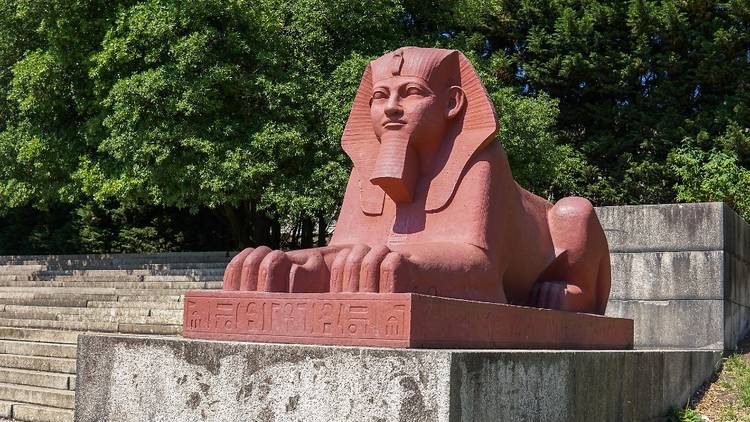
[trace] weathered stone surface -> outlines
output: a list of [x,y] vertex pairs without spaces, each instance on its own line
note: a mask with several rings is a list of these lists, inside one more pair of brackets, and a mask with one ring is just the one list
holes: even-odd
[[743,338],[745,338],[750,331],[750,308],[746,306],[737,304],[730,301],[724,301],[724,338],[725,348],[729,350],[734,349]]
[[712,374],[722,354],[716,351],[486,351],[381,349],[323,346],[276,345],[97,335],[85,335],[80,338],[76,412],[78,422],[159,420],[182,421],[202,420],[211,421],[241,420],[276,421],[547,421],[564,422],[648,420],[664,416],[671,406],[682,406],[691,392]]
[[725,274],[724,281],[725,299],[746,306],[750,306],[750,265],[749,256],[741,258],[731,253],[725,253]]
[[724,227],[725,249],[729,252],[739,257],[743,257],[743,260],[750,261],[750,225],[740,216],[728,206],[724,206]]
[[720,251],[680,251],[678,252],[611,253],[612,279],[611,299],[624,300],[628,299],[643,300],[711,299],[724,299],[723,279],[724,253]]
[[723,300],[669,300],[659,301],[637,300],[610,300],[607,310],[607,316],[630,318],[634,319],[635,349],[674,348],[723,350],[725,346],[724,332],[725,320]]
[[600,207],[595,209],[605,231],[611,252],[677,251],[723,250],[724,231],[722,225],[725,206],[721,203],[693,203],[689,204],[676,204]]

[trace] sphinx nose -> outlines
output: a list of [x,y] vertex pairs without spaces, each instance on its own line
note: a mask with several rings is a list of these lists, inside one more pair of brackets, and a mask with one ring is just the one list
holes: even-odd
[[392,96],[388,101],[384,110],[386,116],[391,117],[398,116],[403,114],[403,110],[401,106],[395,96]]

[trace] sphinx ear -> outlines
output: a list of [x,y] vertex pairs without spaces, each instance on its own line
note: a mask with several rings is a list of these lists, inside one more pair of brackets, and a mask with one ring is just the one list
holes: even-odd
[[462,88],[458,86],[451,86],[448,91],[448,100],[446,106],[446,116],[448,120],[455,118],[464,108],[466,103],[466,99],[465,94]]

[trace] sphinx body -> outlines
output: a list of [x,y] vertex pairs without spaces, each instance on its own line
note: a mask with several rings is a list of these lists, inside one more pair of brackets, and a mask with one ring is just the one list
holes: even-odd
[[272,251],[266,247],[244,250],[231,261],[225,273],[224,289],[290,292],[415,292],[440,296],[604,314],[610,286],[609,256],[606,238],[590,203],[582,198],[565,198],[553,204],[524,190],[513,181],[506,154],[496,140],[497,122],[492,105],[473,67],[459,51],[405,47],[371,62],[364,74],[341,143],[354,164],[330,246],[291,252]]

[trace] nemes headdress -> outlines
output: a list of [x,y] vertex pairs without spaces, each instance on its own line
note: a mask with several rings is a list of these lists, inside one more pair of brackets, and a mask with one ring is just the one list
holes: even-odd
[[445,207],[452,197],[465,167],[474,154],[493,140],[498,129],[494,108],[474,68],[464,55],[457,50],[405,47],[380,57],[368,64],[361,81],[342,138],[342,147],[352,160],[359,179],[361,207],[364,213],[372,215],[382,214],[385,192],[370,181],[380,145],[373,128],[369,110],[374,82],[396,76],[408,76],[421,78],[435,91],[452,86],[460,86],[465,93],[466,105],[463,115],[456,118],[462,120],[462,128],[455,138],[448,159],[431,182],[425,207],[427,212],[437,211]]

